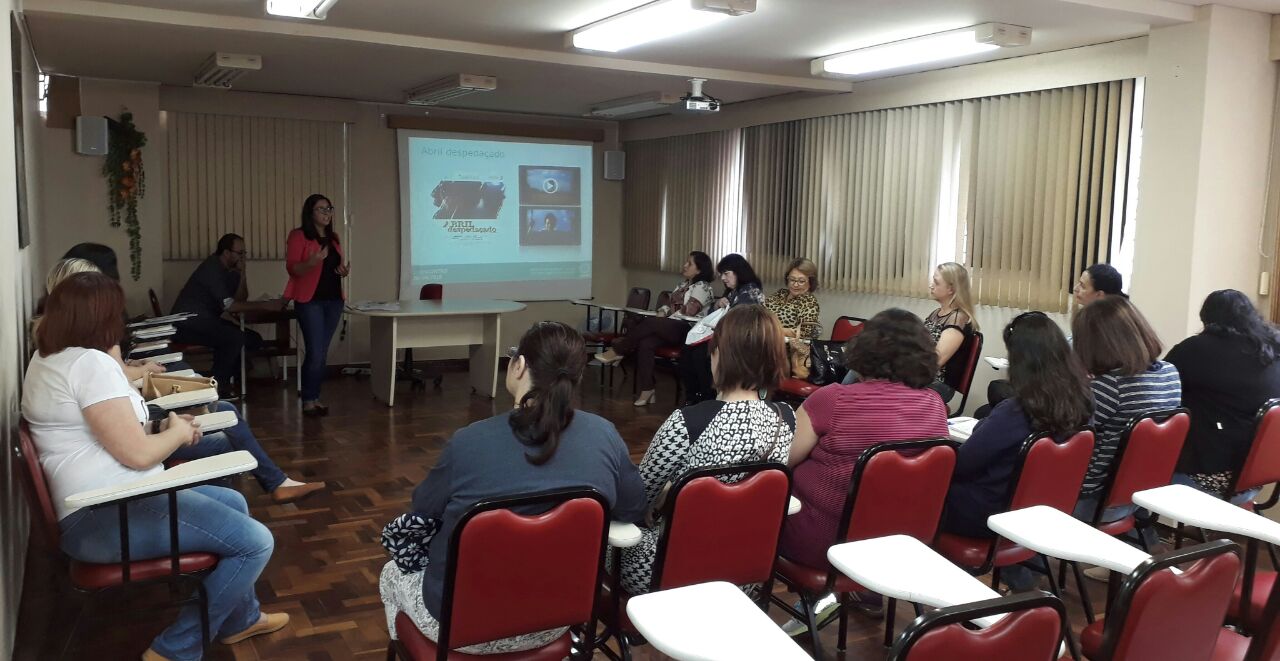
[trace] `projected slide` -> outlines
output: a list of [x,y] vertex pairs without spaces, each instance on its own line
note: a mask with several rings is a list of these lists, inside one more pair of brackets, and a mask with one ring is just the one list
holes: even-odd
[[518,300],[550,300],[590,296],[592,239],[592,147],[588,144],[572,144],[399,130],[402,232],[400,298],[417,298],[422,284],[442,283],[449,298],[500,298]]

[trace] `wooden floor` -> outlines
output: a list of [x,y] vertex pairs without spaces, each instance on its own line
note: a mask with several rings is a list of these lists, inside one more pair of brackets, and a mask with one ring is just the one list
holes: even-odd
[[[379,543],[380,528],[390,519],[406,511],[412,489],[426,474],[453,430],[513,405],[505,391],[494,401],[470,396],[465,373],[448,373],[442,390],[413,391],[401,384],[394,410],[373,401],[366,378],[341,376],[325,384],[324,399],[333,410],[329,418],[303,418],[291,390],[277,381],[254,381],[246,407],[250,422],[262,445],[292,478],[327,481],[330,489],[298,504],[276,505],[249,478],[240,478],[236,485],[248,497],[255,516],[274,531],[277,548],[257,587],[264,610],[289,612],[293,623],[283,631],[231,646],[215,644],[206,659],[302,659],[313,660],[382,658],[388,637],[378,589],[378,575],[387,557]],[[59,596],[56,591],[57,568],[33,541],[26,572],[15,659],[56,659],[81,608],[75,595]],[[65,659],[136,659],[172,617],[172,611],[136,614],[110,603],[100,605],[91,618],[81,618],[77,643]],[[657,428],[674,407],[671,381],[659,381],[659,404],[639,409],[633,407],[630,384],[620,383],[610,391],[597,386],[592,371],[583,390],[583,407],[614,421],[638,462]],[[835,654],[835,625],[822,631],[826,658],[884,659],[881,623],[853,614],[847,653]],[[911,620],[911,608],[898,608],[898,631]],[[638,659],[665,658],[644,646],[635,654]],[[1071,615],[1077,629],[1084,621],[1077,600]],[[780,621],[785,619],[776,607],[769,612]],[[1095,584],[1095,600],[1103,585]]]

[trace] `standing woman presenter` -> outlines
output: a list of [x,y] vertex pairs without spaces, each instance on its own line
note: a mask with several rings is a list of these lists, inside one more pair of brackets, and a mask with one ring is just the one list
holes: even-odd
[[287,238],[286,263],[289,279],[284,292],[284,298],[293,300],[306,351],[302,366],[301,393],[304,415],[313,417],[327,414],[329,408],[320,401],[321,388],[327,366],[328,348],[343,312],[345,297],[341,280],[349,274],[350,264],[345,263],[342,248],[333,224],[335,209],[331,201],[322,194],[313,194],[304,201],[301,214],[301,226],[291,231]]

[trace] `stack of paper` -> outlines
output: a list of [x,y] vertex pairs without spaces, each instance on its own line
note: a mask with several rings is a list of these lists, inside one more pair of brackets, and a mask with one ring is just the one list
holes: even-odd
[[171,344],[166,340],[157,341],[142,343],[133,346],[130,352],[130,357],[135,356],[165,349]]
[[170,324],[145,327],[132,332],[134,338],[139,340],[156,339],[171,336],[176,333],[176,327]]
[[360,311],[400,311],[400,305],[398,301],[380,302],[382,301],[362,301],[349,304],[349,308]]
[[948,420],[949,434],[950,438],[962,443],[970,437],[974,428],[979,421],[977,419],[969,417],[956,417]]

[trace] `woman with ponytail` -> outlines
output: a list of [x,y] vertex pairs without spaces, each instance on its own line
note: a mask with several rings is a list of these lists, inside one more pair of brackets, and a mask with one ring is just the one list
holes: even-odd
[[[413,490],[412,514],[440,525],[428,547],[426,569],[405,572],[392,560],[382,570],[380,588],[393,638],[395,613],[405,612],[430,639],[437,639],[449,538],[460,517],[473,505],[482,500],[571,487],[589,487],[598,490],[611,505],[610,519],[629,523],[640,520],[645,510],[644,488],[627,448],[613,424],[598,416],[574,408],[586,358],[584,339],[574,328],[558,322],[540,322],[527,331],[510,353],[505,386],[516,402],[514,410],[471,424],[455,433],[427,478]],[[564,633],[557,629],[460,648],[463,653],[486,654],[524,650],[544,646]]]

